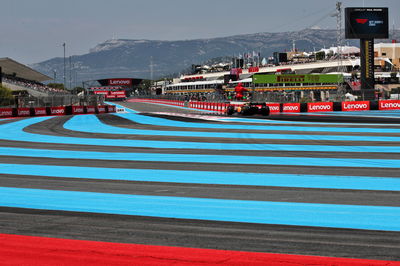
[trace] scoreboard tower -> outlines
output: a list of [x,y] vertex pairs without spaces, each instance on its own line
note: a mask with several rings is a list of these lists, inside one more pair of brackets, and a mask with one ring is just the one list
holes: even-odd
[[372,100],[375,98],[374,89],[375,82],[374,75],[374,38],[386,39],[389,37],[388,22],[388,8],[375,8],[371,7],[367,8],[360,8],[350,7],[345,9],[345,37],[348,39],[360,39],[361,89],[365,100]]

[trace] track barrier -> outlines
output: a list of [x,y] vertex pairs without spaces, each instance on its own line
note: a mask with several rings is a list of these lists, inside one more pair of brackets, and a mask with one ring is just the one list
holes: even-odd
[[74,115],[79,114],[90,114],[113,113],[117,112],[115,106],[109,105],[102,105],[100,106],[67,106],[51,107],[21,108],[0,108],[0,118],[23,117],[46,116]]
[[[384,110],[400,110],[400,100],[381,100],[377,101],[355,101],[333,102],[320,102],[298,103],[265,103],[269,108],[271,114],[284,113],[316,112],[352,111]],[[242,102],[229,102],[231,103],[196,101],[189,101],[185,103],[184,101],[178,101],[159,99],[132,99],[128,102],[145,102],[186,107],[194,109],[207,110],[222,113],[226,113],[229,106],[241,107],[245,104]],[[0,118],[1,116],[1,109],[0,111]]]

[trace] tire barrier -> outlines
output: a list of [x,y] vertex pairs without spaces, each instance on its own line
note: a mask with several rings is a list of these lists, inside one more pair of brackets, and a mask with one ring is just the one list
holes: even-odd
[[103,105],[101,106],[71,106],[49,107],[25,108],[0,108],[0,118],[23,117],[46,116],[74,115],[79,114],[90,114],[113,113],[117,112],[115,106],[107,105]]

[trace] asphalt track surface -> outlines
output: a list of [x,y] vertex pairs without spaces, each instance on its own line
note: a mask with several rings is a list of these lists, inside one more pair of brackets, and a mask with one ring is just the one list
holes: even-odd
[[209,118],[200,112],[184,109],[144,103],[123,103],[141,113],[90,115],[0,120],[0,233],[123,243],[322,256],[400,261],[400,120],[392,117],[379,119],[358,116],[272,116],[271,120],[255,118]]

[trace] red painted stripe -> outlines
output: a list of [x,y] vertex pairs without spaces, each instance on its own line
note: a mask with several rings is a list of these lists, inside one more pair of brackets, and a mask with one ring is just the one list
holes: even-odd
[[142,245],[76,240],[3,234],[0,234],[0,251],[1,265],[118,265],[221,265],[340,265],[400,265],[400,262],[356,259],[293,255],[247,252],[175,247]]

